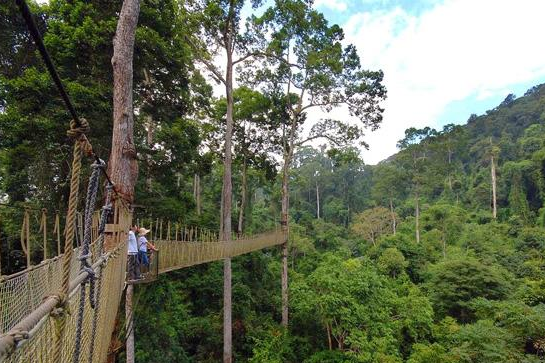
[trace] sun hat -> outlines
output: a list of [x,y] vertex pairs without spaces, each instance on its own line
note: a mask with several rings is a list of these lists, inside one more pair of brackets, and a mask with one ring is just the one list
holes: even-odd
[[143,227],[140,227],[138,231],[139,235],[145,235],[151,231]]

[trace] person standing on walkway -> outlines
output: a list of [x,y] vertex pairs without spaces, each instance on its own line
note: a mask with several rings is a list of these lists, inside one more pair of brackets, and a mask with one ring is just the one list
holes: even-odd
[[149,268],[149,263],[150,265],[148,254],[148,249],[152,251],[157,251],[154,245],[147,240],[146,235],[150,231],[143,227],[139,229],[138,248],[139,261],[141,265],[145,268]]
[[139,278],[141,274],[140,271],[140,265],[138,253],[139,250],[137,240],[135,233],[140,229],[135,225],[131,227],[128,233],[128,270],[129,280],[135,280]]

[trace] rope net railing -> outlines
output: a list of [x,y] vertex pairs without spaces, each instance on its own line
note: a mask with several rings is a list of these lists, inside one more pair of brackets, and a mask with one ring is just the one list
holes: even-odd
[[229,241],[196,241],[160,240],[155,243],[160,252],[159,257],[159,273],[163,273],[200,264],[240,255],[270,247],[282,244],[285,240],[285,235],[281,230],[278,230],[247,237],[243,237]]
[[[81,343],[80,349],[82,353],[79,362],[105,362],[114,324],[123,289],[126,260],[124,251],[117,251],[109,255],[103,268],[102,277],[108,282],[103,284],[100,305],[97,312],[98,322],[94,334],[92,330],[93,317],[95,312],[90,306],[88,302],[85,304],[83,317]],[[57,324],[53,316],[49,315],[42,319],[33,331],[29,332],[29,337],[18,346],[3,362],[54,362],[54,338],[57,333]],[[69,311],[75,312],[66,316],[66,326],[61,351],[61,362],[71,362],[75,348],[74,338],[77,325],[77,317],[75,313],[79,306],[81,290],[78,286],[70,297],[67,304]],[[91,344],[94,344],[93,352],[90,357]],[[119,248],[125,248],[124,244]]]
[[[37,266],[46,263],[62,254],[62,247],[66,229],[61,213],[58,210],[50,214],[47,209],[24,206],[11,206],[7,204],[0,203],[0,258],[0,280],[24,271],[28,269],[33,269]],[[75,219],[74,228],[75,246],[79,247],[83,239],[83,214],[78,212]],[[94,242],[98,237],[98,228],[100,212],[96,211],[92,218],[92,238]]]
[[[59,278],[62,272],[62,258],[59,256],[52,259],[46,260],[39,264],[12,275],[4,277],[0,282],[0,334],[5,333],[39,306],[42,302],[44,297],[59,290],[61,286],[61,281]],[[75,248],[71,259],[70,276],[71,280],[75,278],[79,269],[77,257],[79,249]]]
[[[61,279],[58,278],[62,273],[64,253],[42,261],[38,264],[29,266],[23,270],[10,275],[0,276],[0,334],[6,333],[16,324],[40,305],[45,297],[58,291],[61,287]],[[70,280],[74,279],[77,275],[79,271],[79,262],[78,257],[81,248],[77,247],[73,249],[70,266]],[[98,212],[96,212],[96,224],[93,220],[93,230],[92,235],[94,240],[91,246],[92,255],[96,256],[99,254],[97,250],[98,232]],[[75,238],[76,245],[79,245],[78,237]],[[80,234],[77,228],[76,235]]]
[[[65,315],[63,338],[60,342],[60,362],[73,362],[74,352],[78,349],[77,362],[104,362],[107,356],[114,323],[124,287],[127,257],[126,236],[130,225],[131,217],[128,211],[115,211],[118,228],[110,237],[110,243],[116,247],[110,252],[93,254],[94,259],[91,267],[95,275],[103,281],[99,284],[95,284],[94,291],[97,301],[93,310],[87,298],[84,305],[80,305],[82,290],[81,284],[88,276],[88,272],[79,271],[78,248],[74,249],[72,256],[70,286],[70,292],[66,300]],[[0,362],[55,362],[59,330],[59,318],[56,314],[55,301],[48,304],[50,296],[61,288],[62,258],[56,258],[45,261],[39,265],[11,276],[0,285],[0,314],[2,331],[0,335]],[[24,339],[19,340],[15,346],[11,346],[7,340],[16,330],[21,330]],[[84,284],[85,294],[90,295],[91,289],[90,284]],[[79,345],[76,349],[76,329],[80,330]],[[81,319],[77,312],[82,309]],[[11,334],[5,334],[9,330]]]

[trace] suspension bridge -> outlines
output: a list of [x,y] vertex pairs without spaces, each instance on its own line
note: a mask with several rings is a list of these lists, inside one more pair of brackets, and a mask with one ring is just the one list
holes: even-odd
[[[104,362],[107,357],[116,317],[126,283],[127,253],[126,241],[131,222],[131,214],[122,207],[113,211],[115,223],[107,224],[103,230],[109,231],[109,243],[114,247],[100,251],[105,232],[101,232],[96,218],[91,234],[98,237],[89,245],[92,257],[89,257],[92,272],[79,268],[82,245],[72,250],[69,267],[70,282],[68,296],[62,306],[63,312],[59,311],[61,300],[63,265],[66,254],[61,254],[14,274],[0,277],[0,362],[55,362],[55,350],[60,349],[60,362]],[[180,233],[155,240],[159,251],[150,268],[160,274],[200,264],[229,258],[282,244],[287,237],[280,229],[252,236],[245,236],[226,241],[219,240],[216,234],[206,230],[194,228],[180,229]],[[95,285],[81,283],[91,274],[95,276]],[[95,301],[86,298],[81,305],[81,295],[94,295]],[[156,277],[152,274],[151,279],[147,276],[144,282],[151,282]],[[61,323],[66,325],[61,338],[60,331]],[[75,343],[79,334],[79,344]]]

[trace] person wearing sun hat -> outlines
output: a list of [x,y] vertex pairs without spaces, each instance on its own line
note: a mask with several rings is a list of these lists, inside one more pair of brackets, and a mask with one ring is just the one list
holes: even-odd
[[138,245],[139,252],[138,253],[141,266],[149,267],[148,248],[153,251],[157,251],[154,245],[147,240],[146,235],[151,230],[142,227],[137,231],[139,232]]

